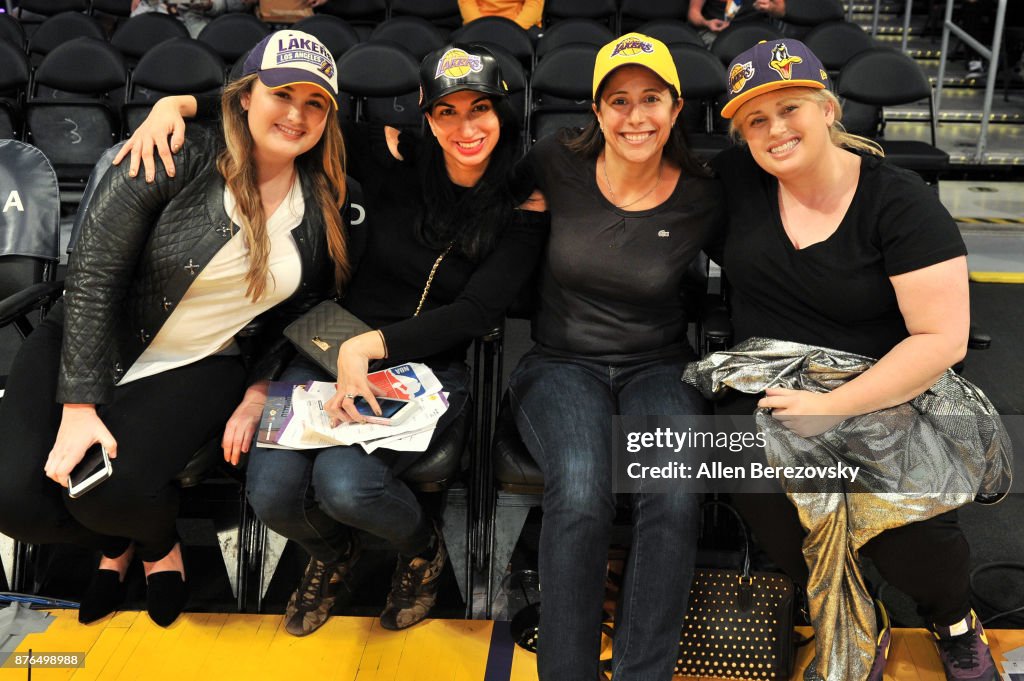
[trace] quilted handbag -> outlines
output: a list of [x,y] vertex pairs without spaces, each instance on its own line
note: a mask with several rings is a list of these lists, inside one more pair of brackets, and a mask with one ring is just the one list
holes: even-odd
[[795,590],[792,580],[782,573],[750,572],[750,545],[745,526],[736,509],[722,502],[709,502],[705,505],[720,506],[732,512],[737,518],[743,533],[744,547],[742,570],[707,568],[696,568],[691,588],[688,608],[681,632],[679,653],[674,674],[740,679],[789,679],[793,669],[795,648],[793,625],[795,601]]
[[340,345],[346,340],[372,329],[357,317],[333,300],[327,300],[318,304],[285,328],[284,335],[302,354],[315,362],[333,376],[337,377],[337,363]]

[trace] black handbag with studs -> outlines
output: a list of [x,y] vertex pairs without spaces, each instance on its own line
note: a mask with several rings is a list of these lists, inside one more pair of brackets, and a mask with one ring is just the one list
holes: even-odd
[[696,567],[689,596],[688,607],[680,637],[679,654],[674,674],[739,679],[789,679],[792,673],[795,654],[794,630],[795,590],[792,580],[782,573],[750,572],[750,547],[747,529],[737,511],[726,503],[714,501],[704,504],[719,506],[732,512],[739,522],[744,542],[742,570]]

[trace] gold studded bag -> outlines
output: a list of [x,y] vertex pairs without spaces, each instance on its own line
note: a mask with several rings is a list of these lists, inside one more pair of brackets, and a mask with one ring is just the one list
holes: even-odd
[[674,674],[739,679],[790,679],[794,660],[794,638],[793,625],[795,594],[792,580],[781,573],[750,572],[750,551],[746,528],[735,509],[721,502],[708,503],[728,509],[740,520],[745,547],[742,570],[706,568],[696,568],[692,584],[688,607],[680,637],[680,647]]

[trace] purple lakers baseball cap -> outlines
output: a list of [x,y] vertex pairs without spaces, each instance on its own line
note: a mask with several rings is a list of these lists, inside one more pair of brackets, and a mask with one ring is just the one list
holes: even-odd
[[788,87],[804,87],[824,89],[828,86],[828,76],[820,60],[800,41],[789,39],[778,39],[770,41],[763,41],[734,58],[728,70],[727,92],[729,99],[720,114],[725,118],[731,118],[742,105],[751,99],[765,93]]
[[267,87],[272,89],[300,83],[310,84],[323,90],[337,108],[338,85],[336,65],[332,54],[316,37],[304,32],[293,30],[283,30],[272,33],[258,43],[248,54],[243,64],[242,75],[258,74],[260,81]]

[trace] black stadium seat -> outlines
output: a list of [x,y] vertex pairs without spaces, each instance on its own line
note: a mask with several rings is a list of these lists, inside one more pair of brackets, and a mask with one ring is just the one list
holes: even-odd
[[766,22],[749,22],[731,25],[720,33],[711,46],[711,52],[723,62],[727,66],[736,56],[760,42],[775,40],[782,37],[778,30]]
[[639,33],[653,37],[668,45],[680,43],[695,45],[704,49],[704,43],[696,29],[684,21],[675,19],[656,19],[643,24],[635,29]]
[[[635,27],[646,22],[658,20],[664,20],[685,21],[687,17],[689,2],[652,2],[648,0],[622,0],[619,9],[619,29],[621,34],[636,30],[643,32]],[[659,37],[648,33],[644,34]]]
[[387,19],[387,0],[328,0],[325,4],[319,6],[315,9],[316,13],[337,16],[347,21],[357,32],[360,37],[361,41],[365,41],[376,26]]
[[204,43],[185,37],[162,42],[144,55],[132,73],[128,95],[128,102],[123,109],[126,132],[131,133],[145,118],[154,102],[164,95],[218,92],[224,83],[224,62],[214,50]]
[[[852,117],[843,117],[848,131],[877,140],[884,150],[887,160],[896,165],[916,171],[931,182],[936,181],[939,173],[948,167],[950,155],[936,147],[935,116],[931,85],[915,60],[899,51],[885,48],[876,48],[859,53],[850,59],[840,73],[837,93],[846,100],[871,107],[873,114],[866,122],[855,121]],[[884,126],[883,107],[906,104],[928,99],[931,143],[911,140],[886,140],[883,136]]]
[[390,41],[381,40],[358,44],[337,60],[339,91],[356,98],[355,120],[381,122],[408,130],[420,130],[423,121],[418,106],[419,74],[419,61],[400,45]]
[[617,0],[547,0],[544,4],[544,26],[550,28],[558,22],[575,18],[583,18],[595,20],[604,24],[611,30],[617,30]]
[[21,134],[23,107],[30,76],[29,64],[25,53],[14,44],[0,41],[0,61],[4,66],[0,71],[0,139],[19,139]]
[[315,15],[292,24],[294,29],[308,33],[318,38],[336,59],[349,49],[360,42],[359,34],[344,20],[338,17],[324,14]]
[[844,21],[820,23],[805,36],[803,41],[820,60],[832,78],[836,77],[844,65],[855,55],[878,46],[872,37],[858,25]]
[[9,42],[24,50],[26,43],[26,38],[24,30],[19,22],[11,15],[5,13],[0,15],[0,42]]
[[481,43],[487,45],[497,45],[515,57],[523,67],[528,69],[532,68],[534,56],[534,46],[529,34],[521,27],[512,20],[497,16],[486,16],[472,21],[456,31],[452,35],[452,39],[460,42],[471,43]]
[[111,39],[111,44],[123,55],[130,66],[134,66],[145,53],[162,42],[175,38],[189,38],[190,36],[184,24],[177,19],[169,15],[152,12],[131,17],[115,31]]
[[450,28],[460,26],[462,23],[458,0],[390,0],[390,16],[393,18],[401,16],[415,16],[423,18],[442,28]]
[[413,55],[417,60],[421,60],[425,55],[444,46],[447,41],[445,34],[437,27],[422,17],[410,16],[404,16],[391,19],[377,26],[370,36],[370,41],[391,41],[400,45]]
[[581,78],[579,74],[591,74],[599,47],[595,45],[573,43],[554,50],[538,63],[531,77],[531,87],[530,138],[533,142],[564,127],[579,128],[587,124],[591,118],[592,84],[590,77]]
[[53,16],[60,13],[67,12],[85,12],[89,10],[90,3],[89,0],[21,0],[18,3],[19,12],[26,11],[36,14],[47,16]]
[[207,44],[220,55],[226,64],[232,64],[240,57],[246,54],[258,43],[270,33],[269,26],[259,21],[253,14],[233,13],[219,16],[204,27],[196,39]]
[[91,17],[81,13],[69,11],[52,16],[40,24],[29,40],[28,49],[33,65],[38,65],[44,56],[60,45],[76,37],[88,37],[105,41],[106,35],[103,29],[97,21]]
[[726,91],[726,69],[716,57],[702,47],[689,44],[672,44],[669,48],[677,67],[684,103],[684,108],[681,115],[690,148],[699,157],[708,160],[732,143],[726,135],[712,133],[720,113],[715,108],[715,100]]
[[[124,87],[127,71],[123,58],[109,43],[91,38],[76,38],[57,47],[46,56],[34,75],[33,89],[26,107],[27,141],[40,148],[55,166],[63,190],[80,191],[99,156],[117,140],[120,130],[120,119],[117,106],[110,98],[110,92]],[[44,87],[51,96],[39,96]],[[53,98],[53,93],[60,93],[62,98]]]
[[[606,26],[592,19],[577,18],[575,19],[567,19],[545,30],[543,34],[538,41],[536,48],[536,57],[538,61],[542,60],[548,53],[565,45],[576,43],[584,43],[599,47],[605,45],[613,39],[614,35]],[[592,65],[588,72],[593,70]]]

